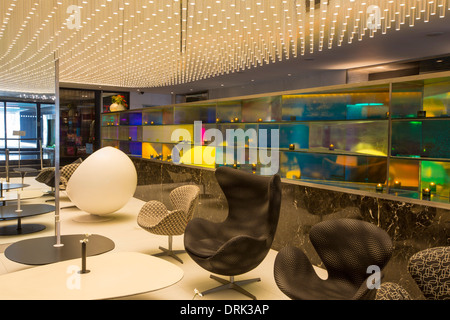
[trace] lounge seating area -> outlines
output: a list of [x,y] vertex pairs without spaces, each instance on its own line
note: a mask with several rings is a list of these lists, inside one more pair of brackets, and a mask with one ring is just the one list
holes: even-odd
[[[114,269],[107,265],[125,257],[124,266],[118,268],[134,269],[137,264],[156,266],[161,269],[149,279],[153,286],[147,287],[138,279],[148,273],[148,268],[138,268],[126,278],[111,279],[127,290],[113,293],[95,289],[89,291],[92,296],[106,299],[201,300],[353,300],[357,299],[382,300],[413,300],[409,292],[396,282],[384,281],[384,269],[392,257],[394,243],[388,233],[372,223],[350,218],[329,219],[315,224],[309,232],[311,243],[320,258],[320,263],[312,263],[302,249],[289,244],[278,250],[272,249],[282,211],[282,190],[279,175],[264,177],[224,166],[214,170],[215,177],[227,204],[224,208],[226,219],[222,221],[210,221],[197,215],[199,207],[204,211],[213,210],[219,200],[213,197],[204,197],[199,186],[192,184],[173,187],[168,195],[159,200],[146,201],[132,196],[124,206],[114,212],[114,218],[103,220],[79,220],[80,215],[88,214],[73,203],[65,190],[60,191],[59,203],[65,209],[60,212],[58,230],[63,237],[62,248],[69,237],[84,233],[82,256],[67,262],[63,259],[52,263],[33,263],[14,260],[18,257],[26,255],[26,251],[11,256],[7,252],[16,245],[42,239],[52,239],[56,232],[55,216],[52,212],[26,218],[23,223],[38,223],[44,226],[43,231],[27,234],[5,235],[0,237],[0,277],[4,275],[4,283],[0,285],[2,299],[15,299],[27,296],[20,292],[20,279],[33,279],[33,269],[57,273],[69,263],[82,265],[83,270],[92,263],[95,267],[90,281],[103,283],[99,275],[105,276]],[[439,247],[418,252],[408,260],[408,271],[423,293],[422,299],[449,299],[449,247]],[[22,201],[16,205],[47,203],[52,201],[44,191],[49,185],[27,176],[28,189],[41,194]],[[47,297],[45,290],[30,299],[54,299],[55,290]],[[77,299],[81,296],[68,295],[66,287],[56,299]],[[106,250],[97,249],[99,237],[107,240]],[[166,279],[160,286],[155,281],[159,273]],[[27,282],[27,290],[40,292],[38,288]],[[38,255],[43,248],[41,244],[32,255]],[[0,223],[11,226],[15,223],[7,220]],[[8,283],[19,284],[14,291]],[[86,255],[88,246],[95,250]],[[214,275],[229,276],[229,280]],[[165,247],[169,236],[169,248]]]
[[[81,223],[76,221],[77,216],[86,214],[75,207],[70,207],[72,204],[62,191],[60,200],[62,207],[69,207],[61,211],[61,234],[76,234],[80,233],[97,234],[107,237],[114,241],[115,246],[112,252],[105,254],[124,252],[137,252],[152,256],[160,252],[159,247],[167,247],[167,237],[148,232],[138,225],[137,218],[140,210],[146,202],[132,197],[128,203],[114,214],[114,219],[99,223]],[[194,290],[205,290],[217,285],[216,281],[209,278],[210,273],[199,266],[185,253],[176,255],[183,260],[183,264],[166,255],[159,257],[181,268],[185,272],[182,280],[172,286],[153,292],[125,297],[121,299],[191,300],[194,296]],[[270,250],[265,260],[256,268],[248,272],[242,277],[259,277],[262,281],[245,286],[247,289],[257,296],[258,300],[273,300],[288,299],[276,287],[273,277],[273,261],[277,251]],[[54,232],[54,212],[37,217],[30,218],[22,223],[32,223],[38,221],[46,226],[46,230],[31,235],[0,237],[0,276],[35,267],[14,262],[5,257],[3,253],[10,243],[32,238],[52,236]],[[233,290],[225,290],[220,292],[202,297],[196,296],[195,300],[239,300],[247,298]],[[35,181],[33,176],[25,179],[30,183],[30,188],[46,190],[46,186]],[[173,248],[184,248],[183,235],[173,236]],[[37,201],[44,203],[50,197],[44,196]],[[90,260],[88,256],[87,263],[88,269]],[[0,222],[13,224],[15,222]],[[37,297],[41,300],[45,297]]]

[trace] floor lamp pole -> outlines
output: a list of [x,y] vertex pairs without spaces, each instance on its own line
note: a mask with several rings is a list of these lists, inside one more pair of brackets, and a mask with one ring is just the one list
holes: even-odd
[[55,119],[55,150],[54,148],[55,156],[54,155],[55,163],[55,228],[56,242],[54,247],[60,247],[65,246],[61,243],[60,210],[59,194],[60,190],[60,151],[60,108],[59,77],[59,59],[57,59],[55,52]]

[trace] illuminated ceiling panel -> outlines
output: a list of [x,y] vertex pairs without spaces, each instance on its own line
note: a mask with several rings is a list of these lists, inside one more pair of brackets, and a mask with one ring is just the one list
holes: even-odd
[[450,0],[393,0],[389,1],[321,0],[203,0],[143,1],[117,0],[2,0],[0,5],[0,87],[4,90],[33,89],[54,86],[53,62],[56,57],[59,61],[61,82],[123,87],[150,88],[182,84],[248,69],[324,50],[330,50],[340,45],[414,26],[417,21],[428,21],[445,17],[450,9]]

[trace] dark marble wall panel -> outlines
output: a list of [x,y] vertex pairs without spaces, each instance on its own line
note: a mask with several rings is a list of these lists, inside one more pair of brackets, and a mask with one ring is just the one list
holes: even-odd
[[[321,262],[308,238],[310,228],[318,222],[331,219],[346,218],[361,219],[375,224],[388,232],[394,243],[394,253],[389,263],[385,269],[385,277],[383,281],[391,281],[401,284],[416,299],[424,299],[407,271],[407,261],[414,253],[430,247],[450,245],[450,210],[443,209],[396,201],[382,199],[375,197],[358,195],[283,182],[282,187],[282,202],[279,222],[277,232],[273,244],[273,249],[278,250],[287,245],[293,245],[303,249],[308,255],[313,263],[320,266]],[[221,222],[227,215],[227,205],[226,200],[214,176],[213,170],[187,166],[179,166],[171,163],[153,160],[133,159],[138,173],[138,186],[135,196],[145,201],[156,200],[169,204],[168,195],[171,190],[180,185],[190,183],[198,184],[202,191],[199,208],[195,216]]]

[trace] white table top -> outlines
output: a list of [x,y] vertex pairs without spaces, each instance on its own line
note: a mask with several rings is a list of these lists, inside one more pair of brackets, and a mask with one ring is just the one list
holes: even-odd
[[175,284],[183,278],[184,273],[181,268],[165,260],[145,254],[133,252],[114,252],[88,257],[86,267],[90,272],[86,274],[77,273],[81,268],[81,259],[70,260],[42,266],[34,267],[0,276],[0,300],[96,300],[117,298],[154,291]]
[[25,200],[37,198],[42,196],[45,194],[40,190],[25,190],[21,191],[3,191],[3,196],[0,200],[1,201],[14,201],[18,200],[18,192],[20,192],[20,194],[21,200]]

